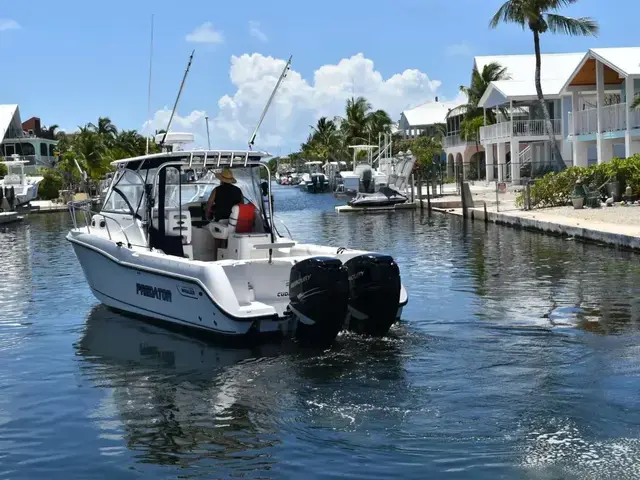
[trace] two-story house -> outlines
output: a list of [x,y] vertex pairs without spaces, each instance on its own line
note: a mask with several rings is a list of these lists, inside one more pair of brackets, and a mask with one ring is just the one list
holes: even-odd
[[575,165],[586,166],[592,161],[599,163],[607,162],[614,157],[628,157],[640,152],[640,109],[632,109],[631,105],[640,92],[640,46],[627,48],[601,48],[591,49],[581,58],[579,63],[563,84],[564,104],[569,126],[568,137]]

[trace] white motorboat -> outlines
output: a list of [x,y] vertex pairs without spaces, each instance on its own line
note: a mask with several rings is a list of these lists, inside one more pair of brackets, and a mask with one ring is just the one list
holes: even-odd
[[[305,343],[324,345],[331,343],[342,328],[377,336],[384,335],[399,317],[408,300],[407,292],[401,283],[398,265],[390,255],[347,248],[302,244],[281,235],[270,221],[273,217],[270,186],[270,173],[261,151],[199,151],[169,152],[116,161],[117,169],[100,213],[91,212],[86,203],[69,203],[74,226],[67,236],[73,247],[91,290],[102,303],[114,309],[230,337],[252,337],[273,334],[292,336]],[[211,222],[204,215],[204,205],[218,181],[214,173],[223,167],[231,169],[244,197],[244,204],[234,206],[229,221]],[[265,209],[260,184],[260,169],[267,172],[269,190]],[[196,172],[191,178],[183,173],[187,170]],[[81,223],[82,211],[86,222]]]
[[9,160],[2,163],[7,167],[8,173],[3,179],[0,179],[0,188],[4,191],[2,196],[9,205],[9,209],[20,207],[28,204],[38,196],[38,188],[40,183],[44,177],[40,176],[26,176],[24,167],[30,162],[23,160]]
[[300,188],[304,191],[315,193],[323,193],[329,191],[329,180],[326,175],[322,171],[322,161],[309,161],[304,164],[308,171],[302,174],[300,182]]

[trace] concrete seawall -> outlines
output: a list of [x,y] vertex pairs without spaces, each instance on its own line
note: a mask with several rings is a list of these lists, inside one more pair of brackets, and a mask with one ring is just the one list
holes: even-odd
[[[640,225],[630,225],[612,224],[546,214],[542,211],[521,211],[499,212],[471,207],[468,211],[468,218],[474,221],[483,221],[518,228],[556,235],[565,236],[627,249],[640,250]],[[433,210],[438,212],[463,216],[462,208],[434,208]]]

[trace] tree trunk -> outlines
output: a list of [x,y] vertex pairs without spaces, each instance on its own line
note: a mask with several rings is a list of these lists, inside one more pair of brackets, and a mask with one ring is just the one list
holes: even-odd
[[535,75],[535,85],[537,96],[543,112],[545,128],[547,134],[551,142],[553,154],[556,158],[556,168],[558,171],[563,170],[565,166],[562,155],[557,143],[552,123],[548,109],[544,99],[541,84],[541,58],[539,33],[533,29],[534,44],[536,64]]

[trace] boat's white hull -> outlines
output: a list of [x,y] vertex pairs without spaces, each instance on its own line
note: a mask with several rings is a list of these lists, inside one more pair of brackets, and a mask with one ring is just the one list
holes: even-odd
[[[234,318],[219,307],[196,280],[169,272],[152,272],[140,265],[128,266],[125,258],[119,258],[97,248],[85,245],[77,241],[71,241],[93,295],[101,302],[110,307],[130,313],[189,327],[205,330],[216,334],[238,336],[247,334],[252,327],[259,333],[277,332],[279,327],[286,328],[286,319],[278,319],[276,314]],[[127,249],[120,248],[125,254]]]
[[[204,330],[213,334],[236,337],[281,334],[290,336],[295,334],[296,318],[286,311],[289,304],[289,280],[291,268],[302,257],[274,259],[273,264],[265,261],[245,262],[234,265],[232,261],[210,262],[198,262],[135,248],[131,249],[100,236],[74,230],[67,237],[73,247],[91,290],[97,299],[108,307],[180,326]],[[406,291],[402,287],[396,319],[399,319],[407,299]],[[258,301],[248,297],[242,290],[248,283],[253,283]],[[343,254],[345,260],[360,253]]]

